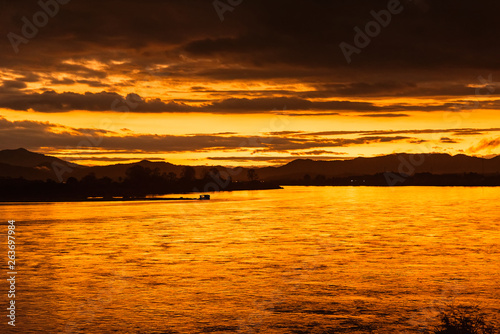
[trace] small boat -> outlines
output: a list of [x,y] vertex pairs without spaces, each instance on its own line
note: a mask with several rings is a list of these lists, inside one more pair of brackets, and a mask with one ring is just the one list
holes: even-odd
[[210,200],[210,195],[200,195],[199,198],[199,200]]

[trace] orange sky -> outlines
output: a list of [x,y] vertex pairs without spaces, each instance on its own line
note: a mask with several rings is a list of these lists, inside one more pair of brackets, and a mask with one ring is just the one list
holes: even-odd
[[[368,22],[370,9],[378,10],[379,5],[364,3],[354,5],[324,4],[322,9],[299,6],[299,2],[289,3],[286,16],[277,5],[269,5],[266,12],[254,4],[241,5],[223,21],[210,5],[196,0],[189,6],[177,0],[165,5],[147,1],[142,8],[133,7],[133,2],[126,1],[115,11],[91,11],[83,4],[68,4],[32,39],[15,47],[6,39],[0,59],[0,149],[25,148],[88,165],[94,165],[152,159],[182,164],[263,165],[283,163],[298,158],[337,159],[405,152],[433,152],[487,156],[500,154],[499,131],[500,71],[494,54],[485,54],[497,47],[486,43],[495,26],[483,31],[481,41],[462,32],[460,22],[455,16],[447,23],[458,30],[451,34],[436,15],[448,15],[440,5],[409,7],[364,49],[348,63],[338,46],[340,42],[355,43],[353,27]],[[19,17],[41,10],[34,1],[30,6],[6,5],[3,14],[8,18],[2,32],[22,35],[23,24]],[[127,21],[124,14],[137,11],[136,22]],[[427,28],[416,33],[407,20]],[[91,20],[86,23],[77,21],[85,12]],[[473,41],[476,48],[459,47]],[[271,12],[277,22],[268,20]]]

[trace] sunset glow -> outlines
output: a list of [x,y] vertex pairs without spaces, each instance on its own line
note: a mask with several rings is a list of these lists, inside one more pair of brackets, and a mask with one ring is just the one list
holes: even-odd
[[[18,45],[19,51],[7,43],[0,57],[0,137],[4,149],[22,147],[88,165],[96,165],[152,159],[182,164],[275,165],[301,157],[328,160],[406,152],[465,154],[488,157],[500,154],[499,135],[500,71],[474,56],[481,50],[468,50],[470,57],[457,57],[451,62],[438,56],[439,52],[433,49],[435,59],[421,66],[413,53],[394,53],[400,49],[409,48],[423,37],[408,31],[406,40],[397,39],[398,31],[409,28],[403,17],[394,17],[390,26],[359,55],[354,54],[349,65],[338,47],[339,43],[352,37],[351,28],[363,21],[342,5],[332,5],[330,14],[325,10],[301,13],[301,20],[311,24],[303,33],[294,35],[292,26],[273,24],[289,20],[289,15],[270,4],[275,16],[271,22],[266,21],[264,12],[253,4],[245,4],[221,23],[215,12],[207,16],[205,12],[214,10],[209,2],[198,7],[179,3],[156,7],[157,17],[138,16],[136,24],[155,27],[155,31],[137,30],[123,15],[133,3],[124,2],[118,10],[109,3],[103,3],[101,13],[93,13],[93,24],[83,26],[74,23],[79,12],[87,12],[83,4],[73,3],[62,9],[67,11],[64,16],[57,16],[30,43]],[[433,24],[435,29],[442,29],[420,6],[405,4],[408,17]],[[19,32],[21,22],[7,13],[16,10],[6,5],[7,31]],[[107,13],[117,11],[112,35],[98,31],[111,20]],[[429,52],[444,36],[434,36],[435,40],[424,45],[419,53]],[[347,16],[344,23],[323,19],[336,13]],[[26,7],[21,14],[28,15],[38,9],[35,5]],[[288,12],[301,9],[297,3],[287,5]],[[145,5],[137,9],[141,13],[147,13],[151,6]],[[390,54],[395,65],[390,67],[386,59]],[[428,36],[432,28],[421,33]]]
[[34,0],[0,1],[0,143],[0,211],[3,294],[0,333],[205,334],[293,334],[372,333],[485,334],[500,333],[500,286],[497,281],[500,263],[500,49],[499,1],[405,0]]

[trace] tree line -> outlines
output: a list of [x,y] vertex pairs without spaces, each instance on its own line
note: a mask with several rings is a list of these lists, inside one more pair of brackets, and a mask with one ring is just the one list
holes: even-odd
[[59,183],[50,179],[33,181],[20,178],[15,179],[9,178],[0,179],[0,186],[3,190],[0,194],[0,201],[57,200],[84,200],[92,197],[105,198],[138,198],[150,195],[158,195],[178,193],[225,191],[261,189],[275,189],[280,187],[276,184],[258,181],[258,176],[254,170],[248,171],[248,181],[240,182],[233,181],[230,176],[223,177],[217,168],[210,169],[203,177],[197,179],[195,169],[189,166],[184,167],[180,175],[173,173],[162,173],[158,168],[152,169],[139,165],[135,165],[126,170],[125,177],[114,180],[109,177],[98,178],[94,173],[90,173],[79,180],[74,177],[69,177],[64,183]]

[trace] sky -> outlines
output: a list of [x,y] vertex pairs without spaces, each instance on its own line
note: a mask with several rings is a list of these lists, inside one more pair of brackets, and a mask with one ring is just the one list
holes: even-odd
[[152,0],[130,1],[60,0],[20,1],[0,0],[0,128],[0,149],[24,148],[86,165],[99,165],[146,160],[196,165],[259,166],[283,164],[297,158],[321,160],[346,159],[398,153],[444,153],[491,157],[500,154],[500,26],[497,21],[500,3],[493,1],[472,2],[443,0],[338,1],[316,0],[261,1],[255,0]]

